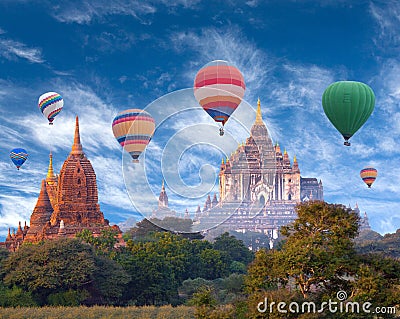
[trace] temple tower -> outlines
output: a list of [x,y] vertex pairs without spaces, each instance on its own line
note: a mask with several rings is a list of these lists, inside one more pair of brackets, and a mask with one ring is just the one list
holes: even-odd
[[80,140],[79,125],[78,116],[76,119],[74,141],[71,152],[63,165],[58,178],[57,202],[54,208],[54,212],[51,218],[51,226],[58,225],[62,219],[66,228],[74,225],[91,226],[105,224],[104,216],[100,209],[98,202],[98,193],[95,172],[90,162],[84,154]]

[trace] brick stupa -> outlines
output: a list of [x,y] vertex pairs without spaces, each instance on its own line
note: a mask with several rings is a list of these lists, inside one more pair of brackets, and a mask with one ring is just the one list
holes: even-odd
[[35,243],[43,240],[54,239],[62,237],[75,237],[76,233],[88,228],[94,236],[100,236],[101,230],[112,227],[117,230],[121,239],[121,232],[117,225],[109,226],[109,221],[105,219],[98,202],[98,192],[95,172],[90,162],[84,154],[80,140],[79,125],[78,117],[76,117],[76,122],[74,140],[70,154],[64,163],[58,176],[54,174],[52,159],[51,153],[46,179],[42,180],[41,189],[36,205],[31,215],[30,222],[30,227],[26,226],[26,221],[23,230],[20,222],[17,233],[9,231],[6,241],[2,243],[9,250],[14,251],[24,242],[30,242]]

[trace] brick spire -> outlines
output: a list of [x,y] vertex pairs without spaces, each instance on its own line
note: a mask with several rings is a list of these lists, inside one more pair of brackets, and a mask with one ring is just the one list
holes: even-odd
[[41,188],[37,203],[31,216],[31,225],[32,223],[32,216],[36,215],[35,214],[35,213],[39,213],[40,217],[45,217],[46,221],[48,220],[47,216],[42,216],[45,212],[47,213],[53,211],[50,201],[45,184],[45,180],[42,180]]
[[75,134],[74,137],[74,143],[70,154],[73,155],[81,155],[85,154],[83,152],[82,146],[80,141],[79,124],[78,116],[76,116]]
[[39,196],[36,205],[30,218],[30,227],[27,232],[25,240],[29,242],[36,242],[36,236],[41,233],[43,225],[44,225],[48,222],[53,211],[47,191],[46,187],[45,180],[42,180],[41,188]]

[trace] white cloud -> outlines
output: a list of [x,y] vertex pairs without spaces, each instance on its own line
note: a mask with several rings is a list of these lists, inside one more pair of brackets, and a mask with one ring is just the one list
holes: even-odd
[[199,32],[191,31],[173,33],[170,38],[174,49],[179,52],[186,51],[189,49],[195,52],[197,56],[194,62],[188,65],[186,71],[186,78],[193,81],[197,72],[202,66],[211,61],[219,59],[226,60],[236,65],[243,74],[246,84],[246,89],[245,98],[250,100],[255,91],[262,88],[267,82],[276,61],[261,50],[252,42],[248,40],[239,27],[230,24],[230,26],[216,29],[212,27],[203,29]]
[[378,26],[379,31],[373,39],[376,46],[385,52],[389,44],[392,50],[400,45],[400,36],[398,32],[400,25],[400,5],[398,1],[389,0],[381,3],[373,2],[371,1],[369,5],[369,10],[371,15],[375,20]]
[[90,1],[86,0],[80,0],[76,1],[64,1],[58,2],[55,6],[52,2],[46,1],[42,1],[48,6],[52,7],[51,13],[56,20],[66,23],[89,24],[96,22],[102,23],[110,16],[129,16],[134,18],[145,24],[151,24],[151,16],[157,12],[157,11],[166,10],[157,6],[160,5],[166,6],[170,13],[177,9],[179,7],[186,9],[196,9],[198,4],[200,3],[200,0],[178,0],[174,1],[160,0],[151,1],[151,3],[138,0],[115,0],[111,1],[103,0],[94,0]]
[[14,229],[16,230],[18,226],[18,221],[22,221],[21,222],[23,228],[25,220],[29,226],[30,216],[37,201],[37,197],[29,196],[10,195],[6,195],[2,194],[0,197],[0,237],[6,237],[8,232],[8,228]]
[[0,56],[1,56],[9,60],[13,60],[22,59],[26,60],[31,63],[43,63],[44,61],[42,56],[42,52],[40,48],[35,48],[29,47],[25,44],[21,42],[17,41],[11,39],[3,38],[2,34],[6,33],[2,29],[0,35]]
[[258,6],[259,2],[258,0],[250,0],[245,2],[246,4],[247,5],[252,8],[256,8]]
[[271,99],[280,109],[286,107],[303,107],[313,111],[320,111],[322,95],[328,85],[335,81],[336,74],[329,70],[315,65],[304,65],[294,64],[286,62],[282,67],[283,75],[280,81],[276,81],[271,85],[272,89],[270,96]]
[[167,7],[176,7],[181,6],[186,9],[196,9],[198,4],[202,1],[200,0],[177,0],[173,1],[165,0],[157,0],[155,1],[161,3]]
[[126,83],[126,81],[128,78],[128,76],[124,75],[122,75],[119,79],[119,80],[122,85],[125,81]]
[[113,30],[104,31],[98,34],[87,36],[87,42],[91,42],[94,47],[98,50],[104,53],[110,54],[116,51],[125,51],[129,49],[136,41],[136,36],[131,32],[126,31],[118,27]]
[[89,24],[95,21],[103,21],[107,16],[118,15],[130,16],[140,20],[145,16],[156,12],[156,8],[150,4],[135,0],[121,0],[109,1],[103,0],[87,1],[83,0],[74,2],[66,1],[60,3],[56,6],[52,5],[53,9],[51,13],[55,19],[61,22],[83,24]]

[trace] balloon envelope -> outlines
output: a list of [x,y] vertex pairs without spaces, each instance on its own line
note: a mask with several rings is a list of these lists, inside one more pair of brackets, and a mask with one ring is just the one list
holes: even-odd
[[369,189],[376,179],[377,175],[377,171],[375,168],[371,167],[366,167],[360,171],[360,176],[367,186],[368,186]]
[[375,96],[373,90],[367,85],[361,82],[349,81],[340,81],[329,85],[322,95],[322,103],[325,114],[334,126],[343,136],[345,140],[345,145],[351,145],[346,141],[367,121],[374,109],[375,103]]
[[25,149],[21,148],[16,148],[10,151],[10,157],[12,161],[19,171],[20,166],[22,166],[26,160],[28,156],[28,154]]
[[129,109],[119,113],[114,119],[112,125],[112,129],[115,137],[120,144],[133,158],[134,162],[138,162],[138,158],[142,152],[143,152],[153,136],[155,129],[155,121],[149,113],[140,109]]
[[207,64],[198,71],[194,81],[194,95],[196,99],[202,107],[216,122],[221,122],[223,126],[241,102],[245,92],[245,84],[243,76],[239,70],[234,66],[226,61],[220,60],[216,60]]
[[60,94],[59,94],[55,92],[47,92],[39,97],[38,104],[38,106],[43,115],[48,119],[50,125],[53,124],[54,118],[59,114],[63,107],[64,103],[63,99]]

